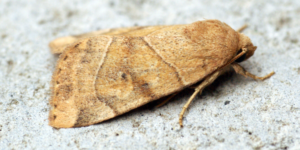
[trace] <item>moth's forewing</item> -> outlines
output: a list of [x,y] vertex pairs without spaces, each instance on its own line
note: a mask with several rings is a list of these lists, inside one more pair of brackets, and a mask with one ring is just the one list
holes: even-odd
[[[209,20],[186,25],[141,27],[125,28],[111,30],[107,32],[97,31],[101,35],[91,36],[91,33],[76,37],[74,37],[77,41],[67,47],[59,59],[53,77],[53,95],[51,99],[51,104],[53,108],[50,113],[50,125],[54,127],[61,128],[85,126],[101,122],[127,112],[149,102],[178,91],[201,80],[225,64],[236,55],[236,48],[238,44],[237,32],[219,21],[213,20]],[[65,46],[70,43],[60,44]],[[57,53],[60,49],[54,49]]]

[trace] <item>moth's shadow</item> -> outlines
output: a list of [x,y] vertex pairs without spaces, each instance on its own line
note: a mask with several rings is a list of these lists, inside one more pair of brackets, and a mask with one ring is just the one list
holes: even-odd
[[[139,115],[144,114],[148,111],[154,111],[157,109],[159,109],[171,103],[182,101],[187,101],[187,99],[186,98],[192,95],[194,91],[195,90],[191,88],[187,88],[181,91],[169,101],[165,104],[162,106],[157,108],[156,106],[169,97],[170,95],[163,97],[157,100],[151,102],[147,104],[135,109],[128,112],[122,115],[115,117],[111,119],[97,124],[98,125],[102,123],[110,123],[115,120],[116,120],[125,116]],[[232,80],[232,76],[235,74],[233,70],[230,70],[216,79],[213,83],[204,89],[201,95],[202,96],[214,96],[218,94],[217,89],[217,88],[222,86],[228,84],[229,81]],[[198,85],[201,81],[200,82],[195,84],[196,85]],[[180,107],[184,107],[182,106],[177,106]],[[179,111],[178,114],[180,113]]]

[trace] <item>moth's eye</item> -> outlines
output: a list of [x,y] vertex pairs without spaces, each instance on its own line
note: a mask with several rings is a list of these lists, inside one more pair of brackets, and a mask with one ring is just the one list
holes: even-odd
[[[246,58],[246,53],[242,55],[242,56],[235,60],[235,62],[239,62],[237,63],[244,61]],[[242,52],[242,49],[240,49],[237,54],[237,55]]]

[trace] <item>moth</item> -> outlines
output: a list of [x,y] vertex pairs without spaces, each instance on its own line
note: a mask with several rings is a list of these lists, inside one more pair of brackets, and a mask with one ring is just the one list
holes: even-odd
[[257,47],[253,45],[250,39],[245,35],[234,30],[226,24],[217,20],[205,20],[183,25],[158,26],[136,27],[102,30],[80,35],[63,37],[53,40],[49,45],[53,54],[60,54],[53,76],[52,83],[52,96],[50,102],[52,108],[49,115],[49,124],[56,128],[65,128],[86,126],[98,123],[113,118],[150,102],[166,96],[174,94],[194,84],[199,83],[195,88],[195,91],[184,106],[179,116],[179,123],[182,127],[182,122],[183,114],[197,94],[202,92],[203,89],[214,81],[219,76],[231,67],[238,73],[246,77],[263,80],[273,75],[274,71],[263,77],[258,77],[248,72],[241,66],[237,63],[246,60],[253,55]]

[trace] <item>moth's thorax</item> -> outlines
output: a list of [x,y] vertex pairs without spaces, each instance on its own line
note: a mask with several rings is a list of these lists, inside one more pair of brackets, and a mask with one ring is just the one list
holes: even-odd
[[245,60],[252,56],[254,53],[257,47],[255,46],[254,46],[249,37],[241,33],[239,33],[239,50],[243,48],[247,48],[247,51],[246,56],[244,60]]

